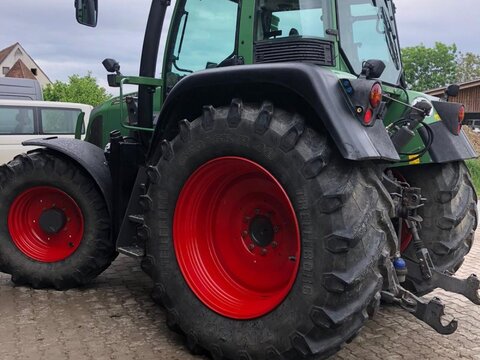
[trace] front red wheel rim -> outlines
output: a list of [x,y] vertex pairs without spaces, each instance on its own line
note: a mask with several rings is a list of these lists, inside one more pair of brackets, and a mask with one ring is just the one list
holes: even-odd
[[206,163],[193,173],[185,184],[180,194],[174,214],[174,247],[180,269],[189,287],[204,304],[212,310],[226,317],[237,319],[252,319],[265,315],[280,305],[290,292],[298,273],[300,258],[300,236],[298,222],[292,205],[286,192],[274,176],[261,166],[254,162],[244,158],[234,157],[221,157]]
[[[45,186],[34,187],[24,191],[17,196],[10,207],[8,217],[8,227],[13,242],[20,251],[28,257],[39,262],[50,263],[61,261],[71,256],[78,248],[83,237],[84,223],[82,212],[76,201],[63,191],[57,188]],[[48,213],[61,218],[50,230],[46,230],[43,220]]]

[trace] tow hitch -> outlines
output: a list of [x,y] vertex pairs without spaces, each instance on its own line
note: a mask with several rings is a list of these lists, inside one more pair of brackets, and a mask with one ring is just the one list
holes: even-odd
[[387,260],[385,264],[386,274],[386,281],[389,283],[383,286],[387,285],[385,290],[382,293],[382,300],[388,303],[397,305],[409,312],[417,318],[427,324],[440,334],[447,335],[454,333],[457,329],[458,323],[455,319],[451,320],[447,325],[443,325],[442,318],[445,314],[445,306],[440,299],[436,297],[429,301],[419,298],[409,291],[405,289],[399,284],[396,272],[391,261]]
[[[458,278],[447,272],[440,272],[435,267],[428,251],[419,235],[422,219],[417,210],[423,206],[425,199],[421,195],[421,189],[410,187],[407,183],[398,181],[390,171],[384,178],[384,183],[391,194],[396,206],[396,217],[400,220],[399,229],[402,229],[402,220],[406,224],[413,237],[412,241],[415,248],[416,259],[402,259],[398,250],[396,260],[385,259],[384,288],[381,299],[388,303],[396,304],[430,326],[440,334],[448,335],[456,331],[458,324],[456,320],[452,320],[445,325],[442,322],[442,318],[445,314],[445,306],[439,298],[435,297],[429,301],[415,295],[401,285],[407,273],[409,279],[424,284],[430,288],[439,288],[462,295],[476,305],[480,305],[480,280],[474,273],[465,279]],[[399,250],[401,244],[396,244]]]

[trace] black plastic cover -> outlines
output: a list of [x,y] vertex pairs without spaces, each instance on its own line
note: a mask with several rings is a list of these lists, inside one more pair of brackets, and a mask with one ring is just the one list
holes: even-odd
[[76,139],[51,137],[53,138],[38,139],[28,140],[21,143],[25,146],[38,146],[48,148],[64,155],[76,162],[92,177],[103,195],[106,201],[110,213],[111,215],[111,191],[112,185],[109,167],[107,165],[103,150],[96,146],[90,143]]
[[462,104],[450,102],[432,101],[432,104],[439,115],[443,123],[453,135],[458,135],[459,131],[459,122],[458,117],[460,109],[463,105]]
[[[462,130],[458,136],[449,131],[442,121],[437,122],[429,125],[433,131],[434,135],[434,140],[429,152],[432,159],[435,163],[443,163],[474,158],[478,156],[463,131]],[[418,130],[425,144],[428,140],[428,134],[424,127],[423,127]]]

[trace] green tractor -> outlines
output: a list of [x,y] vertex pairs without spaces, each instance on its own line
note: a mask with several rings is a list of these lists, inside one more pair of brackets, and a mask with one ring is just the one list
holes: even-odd
[[[10,274],[14,283],[40,288],[68,289],[91,281],[109,266],[119,252],[137,258],[154,283],[153,299],[165,307],[169,326],[185,335],[188,348],[193,352],[207,351],[214,359],[317,359],[329,356],[354,337],[383,301],[400,306],[441,334],[454,333],[458,322],[443,323],[444,305],[437,297],[429,301],[420,297],[438,287],[461,295],[480,305],[479,281],[474,274],[464,280],[453,276],[471,248],[477,223],[477,197],[464,161],[477,156],[461,129],[464,113],[463,105],[407,90],[403,75],[393,0],[176,0],[166,45],[161,80],[155,77],[160,38],[170,0],[153,0],[145,34],[139,77],[122,76],[117,62],[106,59],[110,85],[138,84],[138,96],[127,98],[128,111],[118,105],[123,132],[112,130],[105,150],[89,142],[54,138],[24,142],[40,147],[0,167],[0,270]],[[97,23],[98,0],[75,0],[78,22],[92,27]],[[101,116],[90,124],[89,134],[98,138],[112,125]],[[158,99],[159,114],[154,114],[154,98]]]

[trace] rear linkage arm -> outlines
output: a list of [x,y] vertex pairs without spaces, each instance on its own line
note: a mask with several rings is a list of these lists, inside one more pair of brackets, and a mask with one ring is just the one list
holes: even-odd
[[418,230],[423,219],[418,214],[417,210],[422,207],[425,200],[421,195],[421,189],[411,187],[407,184],[397,181],[391,173],[384,176],[384,183],[391,194],[396,206],[396,214],[399,219],[399,229],[403,229],[400,222],[404,220],[413,236],[413,244],[415,248],[418,262],[409,259],[401,260],[399,250],[394,263],[388,259],[385,264],[385,280],[382,298],[385,302],[396,304],[406,310],[441,334],[450,334],[456,331],[458,322],[454,319],[444,326],[441,321],[444,314],[445,306],[440,299],[436,297],[429,301],[423,300],[401,286],[400,281],[404,282],[405,274],[408,270],[409,277],[416,279],[429,285],[433,288],[441,288],[447,291],[461,294],[475,304],[480,305],[480,281],[475,274],[465,279],[457,278],[448,273],[442,273],[436,269],[431,258],[428,250],[419,236]]
[[416,296],[409,291],[405,289],[399,284],[395,269],[390,259],[386,259],[384,268],[386,271],[385,277],[387,284],[383,283],[386,290],[382,291],[382,300],[388,303],[397,305],[414,315],[418,319],[427,324],[440,334],[447,335],[454,333],[458,326],[457,320],[453,319],[446,325],[442,325],[442,318],[445,314],[444,310],[445,306],[440,299],[436,297],[429,301],[423,299]]

